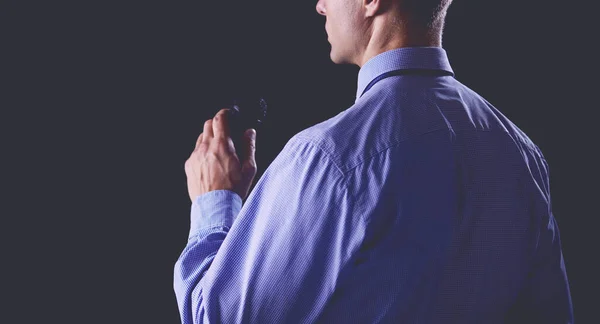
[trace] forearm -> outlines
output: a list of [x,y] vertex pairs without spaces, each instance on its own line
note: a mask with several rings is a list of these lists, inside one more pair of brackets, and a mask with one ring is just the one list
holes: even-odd
[[174,270],[174,287],[182,323],[191,323],[202,322],[202,318],[195,318],[198,316],[202,317],[201,313],[205,306],[202,298],[203,288],[203,278],[210,267],[234,220],[241,207],[241,199],[237,195],[227,191],[214,191],[198,197],[192,206],[190,232],[187,244],[176,263]]
[[202,279],[211,265],[217,252],[228,232],[229,228],[225,226],[204,229],[188,240],[187,245],[175,265],[174,274],[174,288],[179,308],[182,324],[203,322],[201,318],[196,318],[204,307],[202,296]]

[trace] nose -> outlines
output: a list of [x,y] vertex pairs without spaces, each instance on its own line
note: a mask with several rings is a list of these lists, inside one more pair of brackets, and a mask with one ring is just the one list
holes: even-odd
[[325,16],[325,9],[321,0],[319,0],[316,5],[316,11],[321,15]]

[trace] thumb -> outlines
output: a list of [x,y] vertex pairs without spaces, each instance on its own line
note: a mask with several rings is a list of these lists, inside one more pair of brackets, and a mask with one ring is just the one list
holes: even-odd
[[257,168],[255,159],[256,141],[256,129],[248,129],[244,134],[244,151],[246,159],[242,163],[242,172],[244,176],[250,178],[249,181],[253,178],[256,173]]

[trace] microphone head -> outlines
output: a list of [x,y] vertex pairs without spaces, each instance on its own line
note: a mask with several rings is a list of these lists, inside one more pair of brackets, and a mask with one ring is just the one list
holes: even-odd
[[234,132],[234,130],[243,132],[248,129],[251,128],[257,129],[264,121],[267,115],[267,111],[268,107],[266,101],[263,97],[247,98],[239,98],[234,99],[232,104],[230,107],[230,126]]
[[230,135],[234,143],[237,155],[242,162],[246,158],[242,143],[242,138],[245,131],[251,128],[255,129],[257,132],[267,116],[267,105],[266,100],[262,97],[255,97],[251,98],[243,97],[237,97],[229,107],[229,121]]

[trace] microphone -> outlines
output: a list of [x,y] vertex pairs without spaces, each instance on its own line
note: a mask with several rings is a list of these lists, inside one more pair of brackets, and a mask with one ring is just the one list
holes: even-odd
[[236,151],[236,152],[241,164],[247,157],[244,151],[244,142],[243,137],[246,130],[253,128],[258,132],[266,117],[267,111],[267,103],[263,97],[245,98],[236,97],[238,98],[232,99],[233,103],[227,107],[229,111],[228,119],[229,121],[230,137],[232,138]]

